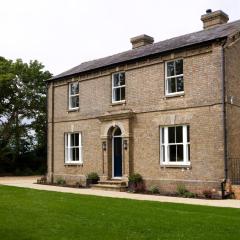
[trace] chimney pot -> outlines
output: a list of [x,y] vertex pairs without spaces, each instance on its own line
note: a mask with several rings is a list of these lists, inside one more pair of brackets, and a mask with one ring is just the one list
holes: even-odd
[[130,41],[132,44],[132,49],[133,49],[144,46],[151,44],[155,43],[154,42],[154,38],[145,34],[144,34],[142,35],[141,35],[131,38]]
[[207,9],[205,14],[201,16],[201,19],[203,23],[203,28],[206,29],[223,24],[228,22],[229,18],[227,14],[224,12],[220,10],[212,12],[212,10],[211,9]]
[[206,11],[207,15],[208,13],[212,13],[212,9],[207,9]]

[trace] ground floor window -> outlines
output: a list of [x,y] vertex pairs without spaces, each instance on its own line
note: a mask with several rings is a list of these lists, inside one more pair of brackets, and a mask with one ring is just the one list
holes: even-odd
[[65,133],[65,163],[82,163],[82,144],[81,146],[82,141],[81,137],[81,133]]
[[189,165],[190,163],[190,129],[189,125],[176,125],[178,126],[173,126],[161,127],[160,130],[160,163],[163,165]]

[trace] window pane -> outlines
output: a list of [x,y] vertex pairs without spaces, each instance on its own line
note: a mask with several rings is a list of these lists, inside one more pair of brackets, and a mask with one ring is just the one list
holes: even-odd
[[168,129],[168,133],[169,143],[175,143],[175,127],[169,127]]
[[70,83],[71,92],[70,90],[71,95],[74,95],[79,93],[79,84],[77,83],[72,83],[71,85]]
[[176,71],[176,75],[184,74],[183,73],[183,60],[182,59],[180,60],[176,60],[175,63]]
[[74,146],[74,142],[75,138],[74,140],[74,134],[70,134],[70,147]]
[[187,142],[190,142],[190,126],[187,126]]
[[113,77],[113,86],[119,86],[120,83],[119,78],[119,74],[114,74]]
[[182,126],[177,126],[176,129],[176,143],[183,143],[183,130]]
[[122,132],[121,134],[121,129],[118,127],[117,127],[114,132],[114,136],[121,136]]
[[162,161],[165,162],[165,146],[161,146],[161,151]]
[[121,85],[125,85],[125,73],[119,73],[119,84]]
[[79,107],[79,96],[75,96],[70,98],[71,104],[71,108],[74,108]]
[[113,90],[114,92],[114,101],[120,101],[121,100],[120,97],[120,88],[117,88]]
[[176,92],[176,79],[175,78],[172,78],[168,79],[168,84],[167,82],[168,86],[168,93],[172,93]]
[[71,149],[73,148],[69,149],[70,154],[70,158],[67,160],[72,161],[73,161],[73,149]]
[[169,148],[169,161],[172,162],[176,162],[176,145],[170,145]]
[[183,77],[177,77],[177,92],[184,91],[184,84]]
[[165,140],[164,137],[164,128],[161,128],[161,139],[163,145]]
[[125,100],[125,87],[122,87],[120,91],[121,91],[121,100]]
[[174,70],[174,62],[168,62],[167,65],[167,76],[169,77],[170,76],[174,76],[175,75]]
[[179,161],[183,161],[183,145],[177,145],[177,159],[178,163]]
[[190,144],[188,144],[187,147],[188,159],[186,160],[190,161],[191,157],[190,159]]
[[74,139],[75,137],[75,145],[73,146],[79,146],[79,134],[77,133],[73,135],[75,135]]
[[75,158],[77,162],[78,160],[79,162],[79,148],[76,148],[75,152],[76,154]]

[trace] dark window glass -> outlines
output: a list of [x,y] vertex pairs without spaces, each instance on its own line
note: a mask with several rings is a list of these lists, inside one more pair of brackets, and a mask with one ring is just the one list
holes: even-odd
[[121,90],[121,100],[125,100],[125,87],[122,87]]
[[190,126],[187,126],[187,142],[190,142]]
[[177,77],[177,92],[185,91],[184,90],[184,84],[183,77]]
[[117,127],[117,128],[114,132],[114,136],[121,136],[121,131],[119,127]]
[[77,83],[74,83],[70,84],[71,91],[71,95],[74,95],[79,93],[79,84]]
[[116,101],[120,101],[121,100],[120,95],[120,90],[121,92],[120,88],[116,88],[115,90],[114,88],[114,96],[115,94],[114,100]]
[[75,145],[73,146],[79,146],[79,134],[74,134],[75,136]]
[[119,84],[121,85],[125,85],[125,73],[119,73]]
[[75,160],[78,161],[79,161],[79,148],[76,148],[75,155],[76,153]]
[[79,96],[75,96],[71,97],[71,108],[74,108],[79,107]]
[[174,62],[168,62],[167,65],[167,75],[168,77],[173,76],[175,75],[174,66]]
[[175,162],[176,160],[176,145],[170,145],[169,148],[169,161],[171,162]]
[[176,143],[182,143],[183,141],[183,130],[182,126],[177,126],[176,129]]
[[177,145],[177,161],[183,161],[183,145]]
[[168,133],[169,143],[175,143],[175,127],[169,127],[168,129]]
[[113,79],[114,85],[115,86],[119,86],[119,79],[118,74],[114,74],[113,76],[114,80]]
[[176,92],[176,82],[175,78],[171,78],[169,79],[168,80],[168,93],[172,93]]
[[188,151],[188,160],[189,162],[191,158],[190,157],[190,144],[187,145]]
[[176,75],[184,74],[183,73],[183,60],[181,59],[182,60],[177,60],[175,61]]

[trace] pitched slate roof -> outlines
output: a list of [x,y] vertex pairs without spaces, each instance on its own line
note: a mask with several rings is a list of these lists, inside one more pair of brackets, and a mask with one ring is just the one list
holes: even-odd
[[218,39],[225,38],[230,35],[237,31],[240,31],[240,20],[228,23],[208,29],[184,35],[166,40],[127,51],[110,56],[86,62],[84,62],[77,66],[60,74],[53,77],[48,80],[53,80],[73,76],[80,73],[105,67],[125,62],[152,55],[161,53],[198,44],[211,41]]

